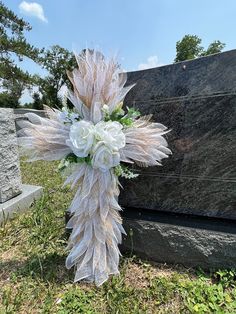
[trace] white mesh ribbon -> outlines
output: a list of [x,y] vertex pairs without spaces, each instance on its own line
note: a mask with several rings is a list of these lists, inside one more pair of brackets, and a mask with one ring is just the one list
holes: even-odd
[[[163,136],[167,131],[166,127],[161,124],[150,122],[151,115],[133,120],[133,124],[127,127],[116,121],[107,121],[106,116],[114,113],[132,86],[124,87],[127,75],[119,73],[119,67],[113,59],[106,61],[101,53],[93,50],[84,50],[77,58],[78,68],[68,75],[75,91],[68,91],[68,96],[75,108],[74,112],[65,116],[65,112],[46,108],[47,118],[42,118],[34,114],[27,114],[28,121],[20,121],[19,144],[23,153],[30,156],[30,161],[39,160],[60,160],[71,155],[76,157],[77,162],[71,163],[68,168],[69,174],[65,182],[73,188],[77,185],[77,191],[69,209],[71,217],[66,228],[72,229],[68,245],[69,254],[66,261],[66,268],[76,267],[75,282],[83,279],[100,285],[107,280],[110,274],[118,274],[119,254],[118,244],[121,242],[124,231],[119,213],[121,209],[117,201],[119,193],[118,178],[114,168],[121,162],[134,163],[140,166],[149,166],[160,165],[161,160],[171,153]],[[106,108],[106,112],[102,109]]]
[[88,281],[95,281],[96,285],[100,285],[108,279],[109,274],[115,274],[119,273],[118,269],[119,255],[118,243],[121,243],[121,233],[124,232],[121,222],[120,214],[117,212],[121,209],[117,201],[119,192],[117,178],[111,170],[106,173],[102,173],[98,170],[94,169],[90,166],[81,165],[66,182],[74,184],[76,180],[81,180],[81,184],[75,196],[69,209],[72,215],[72,217],[68,223],[67,227],[72,228],[72,232],[69,241],[68,247],[71,251],[66,261],[66,267],[69,268],[76,264],[77,269],[75,277],[75,282],[84,278]]

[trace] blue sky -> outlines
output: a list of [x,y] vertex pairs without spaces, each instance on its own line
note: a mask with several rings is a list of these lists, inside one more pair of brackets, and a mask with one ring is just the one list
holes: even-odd
[[[227,44],[225,50],[236,49],[236,0],[230,0],[221,1],[217,0],[130,0],[37,0],[31,1],[3,0],[6,5],[32,25],[32,30],[26,36],[30,43],[38,47],[47,47],[57,44],[71,50],[75,48],[79,50],[85,47],[98,47],[109,56],[118,53],[119,60],[122,64],[123,68],[129,71],[150,66],[155,66],[172,63],[175,56],[175,49],[176,41],[180,39],[186,34],[196,34],[203,40],[202,45],[206,46],[214,40],[218,39]],[[27,61],[21,65],[32,73],[44,74],[39,67]]]

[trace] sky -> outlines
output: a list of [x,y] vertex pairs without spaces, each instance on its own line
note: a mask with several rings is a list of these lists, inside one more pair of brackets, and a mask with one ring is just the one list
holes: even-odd
[[[32,30],[26,34],[27,40],[36,47],[49,47],[56,44],[68,49],[79,51],[85,47],[98,48],[109,56],[116,54],[124,70],[131,71],[173,63],[175,56],[175,43],[187,34],[198,35],[202,40],[202,46],[207,47],[213,40],[220,40],[226,44],[225,50],[236,49],[236,0],[114,0],[37,0],[33,1],[3,0],[3,2],[19,16],[23,18],[31,24]],[[37,73],[43,76],[45,72],[31,61],[26,60],[20,66],[31,73]]]

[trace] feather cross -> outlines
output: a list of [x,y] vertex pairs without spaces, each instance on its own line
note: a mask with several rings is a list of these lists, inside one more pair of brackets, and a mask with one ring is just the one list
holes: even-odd
[[79,67],[68,73],[74,91],[67,89],[67,96],[74,106],[72,111],[67,108],[60,110],[45,107],[47,117],[43,118],[33,113],[26,114],[28,121],[19,122],[21,129],[19,133],[19,143],[22,153],[29,156],[29,161],[44,160],[61,160],[60,168],[67,178],[64,184],[71,184],[71,188],[78,187],[69,209],[71,217],[66,228],[72,229],[67,248],[69,252],[66,262],[67,269],[76,266],[75,281],[84,280],[100,285],[106,281],[111,274],[118,274],[119,258],[120,254],[118,245],[122,240],[122,233],[125,233],[119,212],[121,208],[118,203],[119,189],[119,176],[130,178],[137,176],[127,167],[123,167],[124,163],[130,164],[134,163],[142,167],[161,165],[161,160],[168,157],[171,153],[164,135],[168,132],[167,128],[159,123],[151,122],[151,116],[141,117],[138,111],[129,108],[126,114],[122,108],[122,102],[125,96],[133,86],[125,86],[126,80],[126,74],[121,72],[115,59],[106,60],[101,52],[87,49],[80,54],[75,56]]

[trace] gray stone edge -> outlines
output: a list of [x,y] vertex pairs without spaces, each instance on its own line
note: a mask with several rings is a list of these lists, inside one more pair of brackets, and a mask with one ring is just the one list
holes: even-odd
[[13,218],[16,213],[23,212],[27,210],[31,206],[33,202],[41,197],[43,192],[43,188],[40,186],[29,185],[23,184],[22,187],[22,193],[4,203],[0,204],[0,224],[1,224],[7,221],[8,219]]
[[205,230],[197,227],[197,223],[191,227],[182,226],[142,220],[123,217],[123,224],[127,235],[123,237],[123,242],[120,248],[122,253],[128,252],[139,256],[146,259],[161,263],[165,263],[175,265],[182,265],[186,267],[197,268],[201,268],[207,270],[231,268],[236,268],[236,234],[211,230]]

